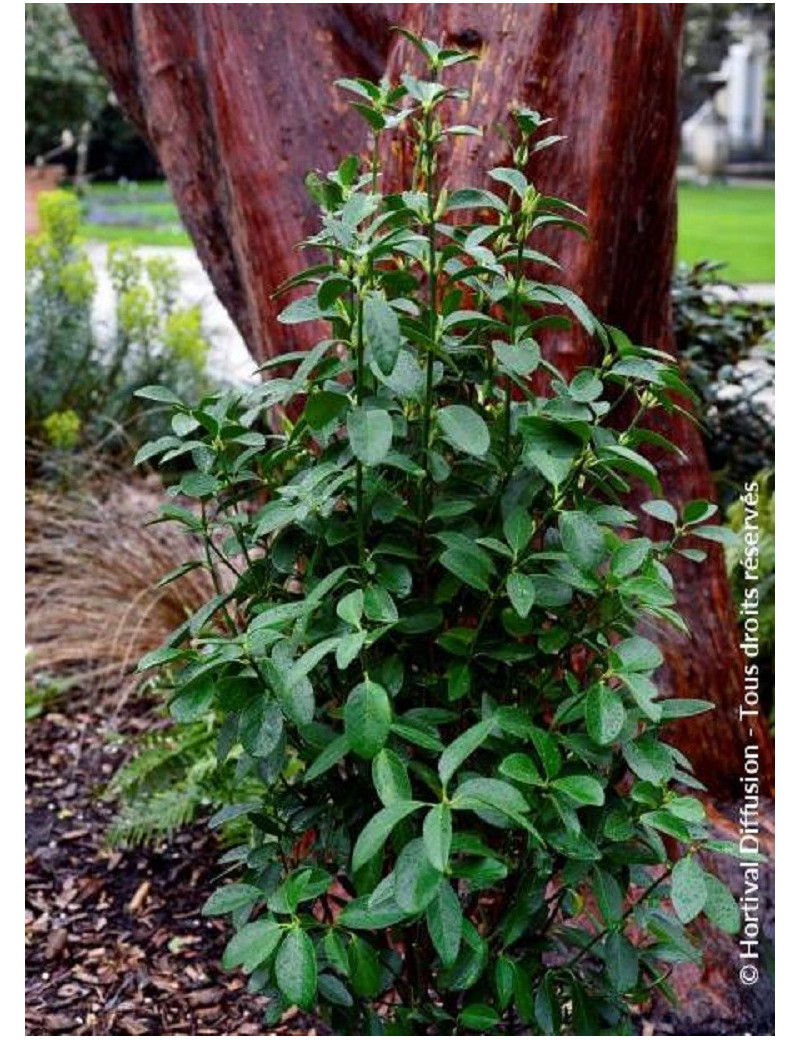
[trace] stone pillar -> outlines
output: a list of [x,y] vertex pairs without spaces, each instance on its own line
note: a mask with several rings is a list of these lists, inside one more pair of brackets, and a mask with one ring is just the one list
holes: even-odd
[[742,32],[742,38],[731,45],[726,63],[727,83],[727,113],[729,137],[733,153],[738,156],[751,157],[762,152],[765,140],[765,98],[767,65],[769,46],[766,34],[761,30],[751,28]]

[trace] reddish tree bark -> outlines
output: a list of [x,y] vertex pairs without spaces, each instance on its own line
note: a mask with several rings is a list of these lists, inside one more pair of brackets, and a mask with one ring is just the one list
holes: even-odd
[[[153,144],[174,192],[181,214],[222,300],[259,361],[310,344],[313,330],[278,326],[272,290],[302,265],[294,245],[315,229],[314,208],[306,197],[302,179],[310,168],[327,169],[349,152],[362,151],[367,143],[362,125],[332,85],[336,77],[392,75],[414,58],[408,43],[390,30],[395,23],[477,51],[480,60],[457,71],[472,88],[472,100],[457,117],[487,127],[505,122],[510,104],[527,104],[552,117],[568,143],[538,155],[530,174],[540,188],[585,206],[592,240],[565,235],[546,244],[564,266],[563,281],[580,293],[601,319],[624,328],[634,340],[672,351],[669,292],[675,237],[675,172],[678,144],[677,91],[683,6],[678,4],[254,4],[74,4],[70,12],[131,117]],[[673,695],[712,698],[719,710],[692,722],[676,737],[690,752],[698,772],[716,794],[733,794],[738,788],[744,743],[760,745],[765,783],[772,783],[771,744],[760,719],[749,733],[738,717],[743,675],[734,616],[720,550],[714,549],[708,565],[676,564],[679,606],[693,634],[691,639],[662,632],[666,662],[662,679]],[[662,430],[686,455],[658,457],[666,496],[676,503],[715,496],[698,429],[679,416],[661,419]],[[454,185],[483,184],[486,171],[506,158],[504,139],[491,132],[485,139],[457,138],[442,170]],[[591,346],[577,334],[552,337],[545,345],[550,357],[567,373],[588,362]]]

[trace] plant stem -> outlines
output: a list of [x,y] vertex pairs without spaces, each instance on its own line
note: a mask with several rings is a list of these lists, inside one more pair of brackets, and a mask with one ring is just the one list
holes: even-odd
[[437,266],[434,168],[435,154],[431,111],[425,113],[423,124],[423,148],[424,152],[427,204],[429,317],[428,330],[429,340],[426,353],[426,368],[422,436],[422,450],[424,454],[424,474],[421,493],[420,516],[420,554],[426,572],[427,568],[425,548],[427,520],[431,502],[431,451],[430,440],[433,403],[434,350],[437,322],[436,302],[437,298]]
[[[509,338],[513,346],[516,344],[519,309],[519,295],[523,272],[523,261],[524,239],[520,231],[516,257],[511,309]],[[504,406],[504,442],[503,459],[510,460],[512,389],[512,381],[508,376],[506,380]]]
[[[364,394],[364,341],[363,326],[364,304],[363,292],[359,286],[357,310],[356,349],[356,404],[361,407]],[[357,459],[356,464],[356,499],[358,558],[359,565],[363,567],[365,560],[365,527],[363,473],[363,463]]]

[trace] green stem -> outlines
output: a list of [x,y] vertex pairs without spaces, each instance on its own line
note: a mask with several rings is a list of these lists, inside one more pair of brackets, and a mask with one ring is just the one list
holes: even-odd
[[[670,876],[675,864],[670,864],[668,868],[645,889],[640,896],[625,912],[618,923],[617,927],[623,924],[655,889]],[[590,943],[562,965],[563,969],[571,968],[582,960],[612,929],[607,927],[603,929],[592,939]]]
[[[356,375],[356,402],[358,406],[362,405],[364,393],[364,343],[363,324],[364,302],[363,293],[359,287],[357,310],[356,353],[357,370]],[[359,565],[363,567],[365,560],[365,526],[364,503],[363,468],[361,461],[356,460],[356,502],[358,557]]]
[[428,328],[429,341],[426,354],[425,392],[422,431],[422,449],[424,457],[424,474],[422,488],[420,514],[420,547],[422,560],[425,567],[425,547],[427,518],[430,510],[432,486],[431,475],[431,423],[433,407],[434,346],[436,336],[437,318],[436,306],[437,292],[436,209],[434,174],[435,154],[431,111],[425,113],[423,128],[423,145],[425,164],[427,207],[429,317]]
[[[519,298],[523,272],[523,261],[524,239],[518,228],[518,240],[512,297],[509,338],[512,344],[516,344],[517,329],[519,314]],[[504,446],[503,457],[507,465],[510,458],[512,394],[512,381],[507,376],[505,389],[504,408]]]

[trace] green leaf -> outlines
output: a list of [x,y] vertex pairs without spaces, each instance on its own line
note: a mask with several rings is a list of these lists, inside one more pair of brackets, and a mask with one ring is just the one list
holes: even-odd
[[705,874],[705,881],[707,893],[703,911],[707,918],[717,927],[730,934],[738,934],[741,924],[741,919],[739,906],[728,888],[722,881],[710,874]]
[[339,762],[350,750],[349,742],[346,736],[342,735],[331,741],[315,760],[304,775],[304,782],[310,782],[322,775]]
[[504,776],[518,783],[537,786],[542,784],[542,779],[534,762],[530,757],[522,753],[512,753],[502,760],[499,766],[499,772]]
[[241,966],[246,973],[251,973],[269,958],[277,946],[283,930],[277,922],[269,920],[258,920],[244,925],[232,938],[228,943],[222,957],[222,966],[228,970]]
[[674,866],[671,877],[671,900],[677,917],[682,924],[686,924],[693,920],[704,908],[708,895],[706,875],[695,856],[689,855],[678,861]]
[[517,344],[508,344],[495,341],[492,346],[493,351],[501,367],[512,373],[521,377],[526,378],[537,369],[541,361],[541,351],[533,340],[526,340]]
[[317,986],[317,971],[316,956],[313,943],[306,933],[298,926],[290,930],[279,947],[275,962],[275,975],[278,986],[287,1000],[305,1010],[310,1010],[316,994]]
[[722,526],[711,526],[705,525],[694,528],[691,532],[693,536],[717,543],[730,548],[739,548],[741,544],[741,534],[736,532],[730,528]]
[[279,744],[283,731],[283,717],[280,707],[275,701],[269,700],[263,695],[258,695],[250,700],[241,713],[239,724],[239,738],[245,750],[255,758],[266,758]]
[[607,872],[598,867],[594,867],[592,871],[592,885],[599,909],[601,913],[604,923],[609,924],[622,920],[624,903],[622,890],[614,877]]
[[376,953],[370,945],[358,936],[353,936],[348,947],[348,957],[350,969],[349,980],[353,990],[357,996],[365,998],[372,998],[379,992],[381,984],[381,970]]
[[172,416],[171,425],[173,430],[177,436],[182,437],[186,436],[198,428],[199,423],[193,416],[180,412]]
[[448,881],[443,877],[432,899],[428,904],[426,912],[427,928],[434,946],[444,966],[448,967],[455,962],[461,942],[463,919],[460,903],[456,894]]
[[383,623],[395,623],[398,619],[398,613],[397,608],[392,598],[386,590],[380,585],[368,586],[364,594],[364,613],[371,620]]
[[167,387],[158,385],[148,385],[138,389],[134,392],[134,396],[140,398],[154,401],[160,403],[180,406],[182,402],[175,392]]
[[503,531],[506,540],[516,557],[528,547],[533,534],[533,521],[527,509],[520,507],[516,507],[510,511],[503,521]]
[[645,735],[637,740],[623,745],[623,756],[633,772],[643,780],[658,784],[668,779],[673,775],[675,767],[674,761],[667,747],[650,736]]
[[439,562],[449,571],[466,584],[481,591],[488,591],[489,585],[489,579],[493,570],[493,565],[490,557],[481,547],[473,544],[464,544],[460,543],[449,546],[439,557]]
[[642,510],[651,516],[668,524],[673,527],[677,526],[678,518],[676,510],[670,503],[664,500],[653,500],[642,503]]
[[683,821],[673,816],[669,809],[665,808],[645,813],[640,818],[641,823],[676,838],[681,841],[688,843],[691,839],[691,834]]
[[490,208],[502,212],[506,212],[506,203],[498,196],[491,191],[471,188],[462,188],[449,193],[447,208],[447,213],[463,209],[477,209]]
[[361,406],[357,406],[348,413],[347,428],[350,445],[356,458],[365,465],[370,467],[375,466],[384,461],[391,448],[393,429],[391,417],[388,412],[377,409],[368,409]]
[[418,913],[425,909],[435,896],[442,877],[441,872],[435,868],[426,855],[423,839],[413,839],[403,849],[398,857],[394,872],[394,894],[397,904],[408,913]]
[[688,503],[683,510],[683,523],[689,525],[693,525],[701,523],[715,515],[718,510],[717,506],[704,500],[695,500]]
[[537,727],[530,727],[529,735],[542,761],[546,776],[550,779],[558,775],[562,765],[562,757],[555,740],[551,734],[544,730]]
[[337,666],[340,670],[345,670],[354,661],[361,651],[367,638],[367,633],[364,631],[360,631],[341,638],[337,647],[335,655]]
[[578,805],[587,805],[602,806],[605,801],[605,793],[601,784],[594,778],[584,775],[574,775],[556,778],[552,783],[552,787],[566,795]]
[[597,744],[606,745],[612,743],[623,729],[626,717],[624,705],[618,693],[603,684],[596,684],[590,689],[586,699],[585,710],[585,716],[589,735]]
[[215,684],[211,674],[206,673],[182,687],[176,696],[170,701],[169,708],[171,716],[179,723],[189,723],[201,718],[208,713],[212,706],[215,689]]
[[661,716],[663,720],[692,717],[715,709],[716,705],[712,702],[703,700],[686,698],[678,698],[658,702],[661,710]]
[[636,949],[622,932],[611,932],[606,938],[603,952],[607,973],[614,988],[620,993],[626,993],[636,986],[639,974],[638,955]]
[[363,315],[365,339],[381,372],[386,376],[391,374],[395,366],[400,349],[402,340],[398,315],[382,296],[370,295],[364,303]]
[[516,613],[522,618],[526,618],[533,607],[536,597],[536,583],[530,576],[514,572],[509,574],[507,578],[506,587],[509,599]]
[[493,719],[485,719],[469,728],[447,747],[441,756],[438,766],[438,773],[444,787],[446,787],[450,780],[464,761],[478,749],[490,735],[495,724]]
[[482,1034],[492,1030],[499,1021],[499,1016],[496,1010],[483,1003],[473,1003],[463,1008],[459,1016],[459,1020],[463,1028],[472,1031],[466,1035],[477,1034]]
[[426,815],[423,825],[423,839],[425,851],[431,864],[442,874],[448,869],[450,850],[452,839],[452,814],[450,809],[447,805],[441,804],[432,808]]
[[366,825],[359,836],[353,849],[352,864],[353,871],[357,871],[378,853],[394,828],[402,819],[421,808],[426,804],[418,801],[397,801],[378,812]]
[[705,811],[701,802],[694,798],[688,796],[672,797],[667,804],[667,807],[671,813],[681,819],[691,823],[702,823],[705,819]]
[[638,672],[651,671],[659,667],[663,662],[663,657],[658,647],[650,641],[640,636],[633,636],[617,643],[611,649],[611,662],[616,672]]
[[325,313],[320,307],[315,293],[298,299],[291,303],[279,314],[277,319],[281,324],[292,325],[325,318]]
[[581,571],[593,571],[602,561],[606,554],[605,541],[602,529],[587,513],[574,512],[562,512],[559,516],[559,529],[563,547],[570,561]]
[[331,1003],[339,1006],[350,1007],[353,1005],[353,999],[349,991],[338,977],[323,972],[318,978],[317,983],[320,996]]
[[614,551],[611,561],[611,572],[616,578],[621,579],[627,577],[640,569],[649,555],[653,545],[648,538],[640,538],[626,541]]
[[493,809],[501,812],[518,822],[518,818],[530,810],[524,795],[511,785],[503,781],[490,778],[476,778],[463,781],[456,790],[451,802],[452,809],[480,810]]
[[575,402],[586,403],[596,400],[603,392],[603,383],[590,368],[578,373],[572,380],[568,389],[569,395]]
[[348,624],[357,629],[361,621],[361,617],[364,612],[364,594],[361,589],[357,589],[342,598],[336,605],[336,612],[339,617]]
[[528,185],[527,179],[522,171],[511,167],[498,167],[489,171],[489,176],[493,179],[509,186],[522,198],[524,195]]
[[351,691],[344,708],[345,733],[351,750],[361,758],[372,759],[385,744],[391,728],[392,712],[389,696],[384,688],[371,680],[365,680]]
[[662,717],[662,704],[654,701],[659,692],[657,687],[653,681],[645,675],[634,672],[628,673],[619,671],[618,677],[626,686],[638,707],[651,721],[658,722]]
[[553,982],[553,976],[548,972],[544,977],[536,993],[534,1004],[534,1013],[536,1021],[545,1036],[558,1036],[561,1031],[561,1006]]
[[472,409],[464,405],[453,405],[437,411],[437,422],[443,437],[456,449],[477,457],[483,457],[488,452],[490,445],[490,437],[488,428],[483,418]]
[[399,906],[394,898],[393,892],[389,892],[389,898],[385,898],[378,902],[373,899],[374,895],[357,897],[349,902],[342,910],[337,920],[342,927],[355,930],[373,931],[377,929],[384,929],[398,923],[408,917],[408,913]]
[[411,787],[406,767],[395,753],[389,749],[383,748],[374,758],[372,764],[372,776],[374,786],[383,805],[388,806],[398,802],[411,800]]
[[262,896],[260,889],[248,884],[232,883],[217,889],[206,901],[201,911],[204,916],[214,916],[221,915],[247,907],[253,906]]
[[471,686],[471,672],[469,662],[455,662],[448,667],[447,674],[447,695],[449,701],[455,701],[464,697],[470,692]]
[[488,959],[488,944],[480,935],[475,927],[468,920],[464,920],[462,927],[462,944],[457,958],[452,967],[441,973],[438,982],[444,989],[465,990],[473,986],[484,973]]
[[323,390],[312,394],[307,401],[303,416],[310,427],[315,430],[321,430],[335,420],[347,406],[349,402],[347,394]]

